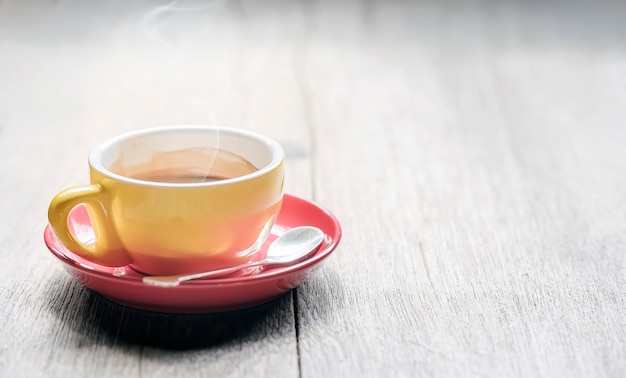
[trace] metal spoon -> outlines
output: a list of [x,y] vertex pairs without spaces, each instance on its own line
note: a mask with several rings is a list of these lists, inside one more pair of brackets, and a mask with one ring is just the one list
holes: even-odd
[[274,241],[270,246],[264,259],[247,263],[242,265],[211,271],[192,274],[165,276],[147,276],[143,277],[143,283],[146,284],[164,287],[177,287],[181,282],[201,278],[213,278],[225,275],[246,268],[261,265],[289,265],[303,260],[316,251],[324,239],[324,234],[319,228],[308,226],[301,226],[289,230]]

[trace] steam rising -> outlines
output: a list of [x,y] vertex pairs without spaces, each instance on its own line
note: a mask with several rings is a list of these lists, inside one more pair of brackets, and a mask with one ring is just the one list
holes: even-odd
[[[173,74],[184,72],[192,57],[192,51],[202,48],[208,48],[202,42],[202,38],[206,36],[216,24],[217,19],[223,11],[225,0],[202,1],[183,1],[175,0],[167,4],[158,6],[145,13],[138,22],[142,34],[164,49],[165,60],[172,63],[171,69]],[[232,84],[231,67],[221,59],[222,65],[214,76],[220,80],[220,84],[215,91],[214,98],[207,99],[207,107],[209,124],[216,124],[216,114],[223,104],[229,94]],[[180,16],[193,14],[202,16],[202,22],[194,25],[202,25],[202,27],[194,29],[187,23],[178,24],[181,28],[176,28],[176,20],[180,21]],[[213,153],[206,170],[205,177],[210,175],[220,147],[220,135],[216,134],[216,143],[213,147]],[[179,34],[177,40],[176,36],[177,30]],[[218,59],[212,61],[213,65]]]
[[[224,8],[225,0],[200,1],[174,0],[167,4],[158,6],[145,13],[139,20],[139,26],[142,34],[164,49],[164,61],[169,62],[171,72],[175,74],[185,71],[185,65],[192,59],[192,53],[196,50],[208,47],[202,43],[202,38],[207,36],[215,25]],[[222,63],[214,76],[221,82],[215,89],[213,98],[207,99],[208,124],[216,124],[216,115],[228,96],[232,86],[232,75],[230,65],[221,57],[216,55],[216,59],[211,61],[213,65],[218,62]],[[180,17],[187,15],[196,14],[202,17],[202,27],[194,29]]]
[[[215,22],[215,20],[223,10],[225,0],[215,0],[203,3],[206,4],[193,6],[192,4],[199,2],[189,1],[183,1],[184,5],[178,0],[174,0],[168,4],[159,6],[147,12],[140,20],[140,27],[143,34],[157,43],[171,49],[176,49],[176,47],[169,43],[162,33],[160,27],[166,22],[169,15],[181,12],[211,12],[212,19],[206,20],[206,27],[196,33],[196,38],[200,37],[208,31]],[[188,42],[195,42],[193,36],[187,36]]]

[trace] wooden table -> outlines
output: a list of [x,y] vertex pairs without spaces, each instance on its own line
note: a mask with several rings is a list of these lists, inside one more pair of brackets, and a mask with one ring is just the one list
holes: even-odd
[[[0,5],[0,257],[0,376],[103,377],[233,377],[466,376],[623,377],[626,372],[626,9],[626,3],[553,1],[252,1],[38,1],[1,0]],[[117,305],[74,282],[42,244],[48,201],[60,188],[88,182],[86,155],[103,139],[125,132],[161,124],[224,124],[258,131],[280,140],[288,153],[287,192],[325,205],[342,221],[344,236],[340,246],[315,275],[297,289],[264,307],[229,314],[173,315],[146,312]]]

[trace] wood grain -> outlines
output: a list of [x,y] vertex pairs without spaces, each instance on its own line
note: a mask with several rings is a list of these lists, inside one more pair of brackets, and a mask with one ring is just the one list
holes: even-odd
[[[153,376],[270,376],[274,377],[417,376],[622,377],[626,369],[626,44],[626,6],[618,2],[514,1],[266,1],[91,2],[69,1],[27,2],[0,0],[0,241],[0,376]],[[49,254],[41,241],[48,201],[58,189],[87,181],[86,154],[103,139],[127,131],[161,124],[216,123],[252,129],[279,139],[288,154],[287,192],[317,201],[340,218],[345,235],[335,254],[301,288],[266,306],[236,313],[191,316],[150,313],[117,305],[75,283]]]
[[[240,376],[255,374],[290,377],[299,374],[292,295],[260,308],[234,314],[198,316],[154,314],[121,307],[75,284],[47,252],[42,240],[47,204],[54,193],[66,186],[87,182],[87,153],[103,139],[130,130],[165,124],[198,123],[218,123],[252,129],[278,138],[289,150],[290,191],[306,197],[312,184],[308,164],[307,125],[301,121],[300,96],[294,80],[282,70],[290,65],[292,50],[281,47],[292,43],[297,20],[269,13],[257,14],[253,5],[216,2],[191,13],[163,8],[156,19],[146,19],[158,4],[147,2],[86,4],[79,2],[43,3],[39,6],[4,2],[2,7],[0,103],[2,192],[9,200],[2,202],[2,266],[0,370],[2,376]],[[272,87],[277,91],[271,96],[265,96],[261,89]],[[299,9],[285,10],[287,17]],[[249,12],[255,13],[254,21],[247,18]]]
[[302,376],[623,376],[625,368],[625,262],[624,247],[626,159],[624,155],[626,83],[623,24],[609,13],[624,9],[517,2],[343,2],[341,10],[323,1],[313,8],[308,68],[315,133],[318,137],[316,199],[335,211],[346,227],[342,248],[325,271],[329,278],[310,283],[297,293]]

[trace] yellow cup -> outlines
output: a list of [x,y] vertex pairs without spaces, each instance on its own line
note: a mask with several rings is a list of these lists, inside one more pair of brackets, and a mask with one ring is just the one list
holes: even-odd
[[[249,261],[268,235],[282,204],[284,175],[284,152],[280,145],[270,138],[248,131],[223,127],[201,126],[168,126],[128,133],[109,140],[95,149],[89,156],[91,184],[68,188],[55,195],[50,204],[48,214],[50,225],[57,238],[70,250],[96,263],[111,266],[129,265],[145,274],[162,275],[187,273],[233,266]],[[80,241],[70,230],[68,219],[70,212],[78,205],[86,206],[96,240],[88,245]]]

